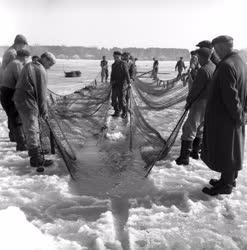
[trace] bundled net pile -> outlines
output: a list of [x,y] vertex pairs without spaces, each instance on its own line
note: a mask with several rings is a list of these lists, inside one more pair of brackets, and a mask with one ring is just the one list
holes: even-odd
[[[72,178],[76,169],[77,160],[76,153],[77,149],[82,148],[84,143],[91,137],[95,138],[99,141],[105,140],[105,135],[107,131],[107,119],[111,105],[110,99],[111,95],[111,86],[103,83],[95,85],[99,81],[94,80],[91,85],[85,87],[71,94],[62,96],[48,90],[48,98],[49,120],[41,123],[42,131],[41,136],[44,148],[49,148],[51,144],[51,150],[54,145],[64,160]],[[167,143],[165,139],[161,136],[159,132],[151,126],[143,114],[140,103],[145,103],[150,109],[157,110],[163,109],[171,106],[185,98],[186,90],[178,81],[172,80],[172,86],[164,90],[156,88],[155,91],[163,91],[162,95],[157,94],[155,95],[146,92],[151,89],[154,82],[148,83],[144,83],[139,78],[132,84],[135,86],[130,92],[129,104],[130,108],[130,114],[126,125],[128,133],[127,137],[130,151],[137,151],[141,153],[142,158],[147,165],[151,165],[157,159],[164,157],[164,153],[160,158],[159,154]],[[139,87],[140,84],[145,85],[146,89]],[[176,133],[171,134],[172,138],[176,137]],[[51,136],[51,143],[48,138]]]

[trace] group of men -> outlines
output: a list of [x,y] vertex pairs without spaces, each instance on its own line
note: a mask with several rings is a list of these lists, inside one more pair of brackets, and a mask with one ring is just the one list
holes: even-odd
[[46,70],[56,63],[55,56],[49,52],[42,53],[41,57],[35,56],[32,57],[32,61],[30,63],[30,52],[29,52],[27,39],[22,35],[17,35],[14,40],[14,44],[6,50],[3,56],[0,71],[0,88],[1,94],[0,98],[2,106],[6,113],[8,118],[9,137],[10,141],[17,142],[16,151],[23,151],[27,150],[30,157],[30,166],[37,168],[37,171],[44,171],[44,167],[52,166],[53,160],[45,160],[41,147],[39,134],[39,119],[43,118],[45,121],[48,117],[48,113],[46,96],[47,88],[47,74]]
[[209,182],[211,188],[205,187],[202,191],[208,195],[229,194],[236,185],[236,180],[238,175],[238,171],[242,169],[244,151],[245,129],[245,118],[247,95],[247,68],[246,64],[238,53],[233,50],[233,38],[229,36],[218,36],[211,42],[206,40],[201,42],[197,45],[199,49],[191,53],[190,72],[192,81],[189,87],[189,93],[187,97],[185,109],[189,111],[188,117],[183,126],[182,131],[180,156],[175,160],[178,165],[189,165],[189,157],[199,160],[199,153],[201,150],[201,158],[208,167],[213,170],[221,173],[220,179],[211,179]]
[[[247,66],[238,53],[233,50],[233,38],[229,36],[218,36],[212,42],[205,40],[196,45],[200,48],[191,52],[189,71],[189,93],[187,97],[185,109],[190,111],[183,126],[182,131],[180,156],[176,160],[177,165],[189,165],[189,156],[198,160],[201,152],[201,158],[210,169],[221,173],[221,179],[210,179],[211,188],[205,187],[202,191],[209,195],[230,194],[235,186],[238,172],[242,168],[244,151],[245,129],[245,113],[247,109]],[[55,62],[55,56],[49,52],[42,53],[41,57],[33,56],[31,62],[29,61],[30,55],[26,38],[22,35],[17,35],[12,46],[4,53],[0,70],[0,89],[1,93],[0,100],[8,118],[9,138],[17,143],[16,150],[28,150],[30,158],[30,165],[39,171],[43,171],[45,166],[49,166],[54,162],[45,159],[40,146],[39,129],[39,120],[41,116],[45,121],[48,117],[46,94],[47,88],[47,71]],[[128,52],[115,51],[113,55],[114,61],[111,72],[110,82],[112,89],[112,105],[114,109],[113,117],[127,117],[129,95],[132,82],[135,78],[136,70],[135,61]],[[108,78],[108,63],[104,55],[101,62],[102,74],[102,82]],[[176,66],[180,75],[185,66],[181,57]],[[158,62],[154,57],[153,77],[157,77],[158,67]]]
[[132,58],[134,57],[131,57],[130,53],[126,52],[121,53],[120,51],[115,51],[113,54],[114,62],[112,65],[111,73],[110,82],[112,89],[111,98],[112,96],[112,105],[114,109],[114,114],[111,116],[115,117],[119,117],[121,112],[121,116],[124,120],[127,116],[129,96],[131,86],[131,82],[135,80],[134,79],[136,74],[136,68],[135,61],[137,60]]

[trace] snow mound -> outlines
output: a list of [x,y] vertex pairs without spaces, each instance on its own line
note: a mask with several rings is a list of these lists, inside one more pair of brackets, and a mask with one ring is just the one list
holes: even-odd
[[25,215],[19,208],[11,206],[6,209],[0,211],[0,232],[1,238],[0,245],[0,249],[9,250],[81,250],[82,248],[77,243],[59,238],[55,239],[54,237],[44,234],[30,222],[28,222]]

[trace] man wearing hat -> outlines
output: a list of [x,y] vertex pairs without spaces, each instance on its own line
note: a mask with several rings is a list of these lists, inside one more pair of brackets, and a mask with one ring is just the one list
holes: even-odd
[[215,68],[215,65],[211,62],[210,58],[211,54],[211,50],[207,48],[200,48],[197,52],[199,62],[201,66],[198,72],[190,90],[186,100],[186,104],[185,108],[190,110],[187,119],[184,124],[182,130],[181,143],[181,147],[180,156],[176,160],[177,165],[189,165],[189,156],[195,159],[199,159],[199,155],[198,155],[202,139],[203,131],[203,124],[206,105],[208,96],[208,92]]
[[27,45],[28,45],[26,38],[22,35],[20,34],[15,37],[14,44],[10,47],[4,52],[2,60],[2,64],[0,68],[0,86],[3,80],[3,73],[8,64],[16,58],[17,52],[17,51],[22,49]]
[[8,64],[9,63],[15,59],[17,54],[17,51],[22,49],[27,45],[28,45],[26,38],[22,35],[21,36],[20,34],[15,37],[14,44],[5,51],[2,60],[2,68],[5,69]]
[[127,115],[127,96],[128,88],[130,88],[130,84],[131,82],[129,74],[129,71],[127,63],[121,60],[121,53],[118,51],[113,52],[114,62],[112,65],[111,76],[110,82],[112,87],[112,105],[115,111],[113,115],[113,117],[117,117],[120,115],[120,111],[122,111],[121,117],[126,119]]
[[213,49],[213,45],[212,45],[211,41],[207,40],[202,40],[204,41],[199,42],[196,46],[200,48],[208,48],[212,50],[212,54],[210,59],[217,67],[217,65],[220,61],[219,57],[217,55]]
[[24,131],[26,138],[30,159],[30,165],[37,168],[50,166],[54,162],[50,160],[45,160],[41,152],[39,134],[39,117],[46,119],[48,118],[47,99],[47,71],[51,66],[55,64],[55,57],[51,52],[46,52],[41,55],[40,61],[32,62],[28,63],[23,69],[20,76],[19,80],[16,86],[16,90],[14,96],[14,102],[22,121]]
[[108,61],[106,60],[106,56],[103,56],[101,62],[100,61],[101,71],[101,82],[103,82],[105,78],[105,83],[106,81],[107,83],[108,75]]
[[186,67],[183,60],[183,57],[180,57],[179,61],[177,61],[175,68],[175,70],[178,70],[178,73],[177,78],[179,78],[183,75],[182,74],[183,69],[186,69]]
[[5,69],[3,75],[3,81],[1,87],[1,104],[7,115],[8,119],[9,136],[11,141],[15,141],[17,143],[16,150],[18,151],[22,151],[26,150],[25,143],[24,135],[22,131],[21,124],[18,118],[19,118],[16,108],[12,99],[15,91],[15,88],[23,67],[29,59],[30,53],[28,50],[23,49],[17,51],[16,59],[9,63]]
[[205,114],[204,131],[201,158],[209,168],[222,174],[219,180],[215,179],[210,179],[211,188],[205,187],[202,191],[208,195],[227,194],[231,194],[233,186],[236,186],[236,179],[238,175],[238,171],[242,169],[243,158],[244,154],[245,126],[245,118],[247,95],[247,66],[239,55],[233,51],[233,38],[229,36],[219,36],[212,40],[215,51],[221,60],[215,72],[210,92]]
[[153,67],[151,76],[155,81],[157,79],[158,75],[159,65],[159,61],[155,58],[153,58],[154,63],[153,61]]

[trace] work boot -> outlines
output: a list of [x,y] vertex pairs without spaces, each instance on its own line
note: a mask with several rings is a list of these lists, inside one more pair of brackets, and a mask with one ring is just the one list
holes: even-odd
[[117,112],[116,109],[113,115],[112,113],[112,117],[119,117],[120,114],[118,110]]
[[224,183],[220,184],[216,186],[211,188],[205,187],[202,189],[202,192],[208,195],[213,196],[220,194],[231,194],[233,187],[232,185],[228,184],[222,184]]
[[189,163],[189,158],[192,146],[192,141],[190,141],[182,140],[181,143],[181,148],[180,155],[176,160],[176,164],[179,165],[188,165]]
[[24,144],[17,143],[16,150],[17,151],[26,151],[27,149],[26,145]]
[[125,106],[122,110],[122,112],[121,116],[123,119],[127,118],[127,109]]
[[48,159],[45,159],[43,155],[41,154],[40,149],[39,147],[35,148],[34,148],[30,150],[29,149],[30,163],[31,167],[37,167],[35,168],[42,167],[47,167],[53,164],[53,161]]
[[9,136],[10,142],[16,142],[14,134],[11,130],[9,133]]
[[190,157],[192,157],[194,159],[198,160],[199,158],[199,152],[201,147],[201,143],[202,139],[197,137],[193,140],[192,148],[192,152],[190,153]]
[[[213,187],[217,187],[216,186],[221,184],[221,180],[215,179],[211,179],[209,182],[209,184],[213,186]],[[232,184],[233,187],[236,187],[236,181],[234,180]]]

